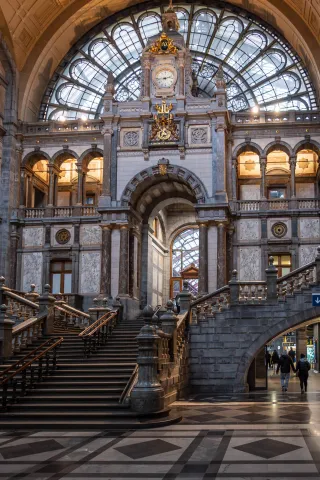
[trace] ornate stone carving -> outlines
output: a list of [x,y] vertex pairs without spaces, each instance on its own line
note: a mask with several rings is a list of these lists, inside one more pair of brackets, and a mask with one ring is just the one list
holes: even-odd
[[23,254],[22,267],[23,276],[22,281],[22,291],[29,291],[31,283],[36,285],[36,291],[41,292],[42,280],[43,254],[40,252],[34,252],[32,253],[27,253]]
[[301,245],[299,248],[299,267],[300,267],[314,261],[317,254],[317,245]]
[[101,243],[101,230],[100,226],[94,225],[82,225],[81,228],[81,244],[84,245],[100,245]]
[[256,240],[260,239],[260,220],[246,219],[241,219],[243,220],[239,220],[238,224],[239,240]]
[[282,222],[277,222],[273,224],[271,228],[272,233],[275,237],[280,238],[284,237],[287,233],[288,229],[286,224]]
[[100,252],[94,252],[91,251],[87,252],[82,252],[80,260],[80,270],[81,274],[80,281],[80,293],[92,293],[94,294],[99,293],[100,287],[101,256]]
[[124,146],[128,147],[132,147],[140,145],[139,144],[139,133],[136,131],[127,131],[129,132],[125,132],[123,138],[123,142]]
[[240,281],[257,281],[261,280],[261,251],[260,247],[241,247],[239,253],[239,261]]
[[71,238],[71,234],[69,230],[65,229],[61,229],[56,232],[55,238],[58,244],[63,245],[64,245],[70,242]]
[[320,228],[319,219],[317,218],[300,218],[299,222],[300,228],[300,237],[303,238],[319,238],[320,234]]
[[44,231],[43,227],[33,227],[31,228],[24,228],[23,231],[23,246],[25,247],[42,246],[44,243]]
[[191,144],[204,144],[208,143],[208,129],[204,127],[199,127],[195,128],[192,128],[191,131]]

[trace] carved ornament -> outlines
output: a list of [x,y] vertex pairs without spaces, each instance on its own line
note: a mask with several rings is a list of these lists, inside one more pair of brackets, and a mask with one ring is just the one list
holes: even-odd
[[273,224],[271,230],[273,235],[278,238],[281,238],[285,236],[287,232],[287,226],[285,223],[281,222],[277,222]]
[[163,100],[161,105],[156,105],[155,107],[157,112],[154,116],[154,122],[151,129],[150,140],[157,141],[169,141],[178,140],[178,132],[177,125],[173,119],[173,115],[171,112],[173,107],[172,104],[167,105],[165,100]]
[[173,44],[173,40],[168,37],[167,34],[163,32],[160,36],[158,40],[157,40],[149,47],[148,52],[155,54],[176,54],[178,51],[177,47]]

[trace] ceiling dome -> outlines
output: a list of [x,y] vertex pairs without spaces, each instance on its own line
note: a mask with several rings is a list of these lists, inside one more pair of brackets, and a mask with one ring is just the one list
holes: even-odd
[[[210,97],[214,95],[214,77],[219,66],[222,65],[227,85],[228,108],[233,112],[245,111],[257,106],[262,110],[268,111],[281,110],[316,110],[318,107],[313,87],[308,74],[300,59],[290,46],[273,29],[246,12],[228,5],[207,7],[200,3],[184,3],[174,5],[180,24],[180,31],[193,56],[193,69],[197,73],[199,86],[199,96]],[[145,6],[140,5],[140,10],[136,7],[109,18],[93,29],[74,46],[55,73],[48,87],[40,109],[40,119],[55,119],[98,118],[102,111],[102,98],[107,80],[108,71],[112,71],[115,78],[115,99],[119,101],[135,100],[139,98],[141,70],[140,57],[148,38],[161,32],[161,16],[165,7],[157,6],[145,11]]]

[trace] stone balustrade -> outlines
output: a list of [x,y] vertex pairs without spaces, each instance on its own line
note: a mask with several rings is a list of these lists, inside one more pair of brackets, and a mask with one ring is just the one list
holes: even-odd
[[263,211],[294,210],[315,210],[319,209],[320,201],[319,199],[309,198],[303,199],[292,199],[288,200],[284,199],[268,200],[242,200],[234,202],[235,207],[236,211],[247,212]]
[[100,216],[95,206],[68,206],[64,207],[54,207],[32,208],[26,208],[24,207],[14,210],[11,217],[17,218],[21,218],[27,220],[29,220],[55,217],[56,218],[66,218],[83,216],[84,217]]

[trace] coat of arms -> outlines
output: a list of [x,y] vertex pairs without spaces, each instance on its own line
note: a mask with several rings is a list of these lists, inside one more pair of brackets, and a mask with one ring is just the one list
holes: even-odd
[[176,124],[173,119],[173,115],[171,112],[173,108],[172,104],[167,105],[165,100],[162,100],[162,104],[155,106],[157,112],[154,116],[154,122],[152,125],[150,137],[150,141],[173,141],[178,140],[178,129]]

